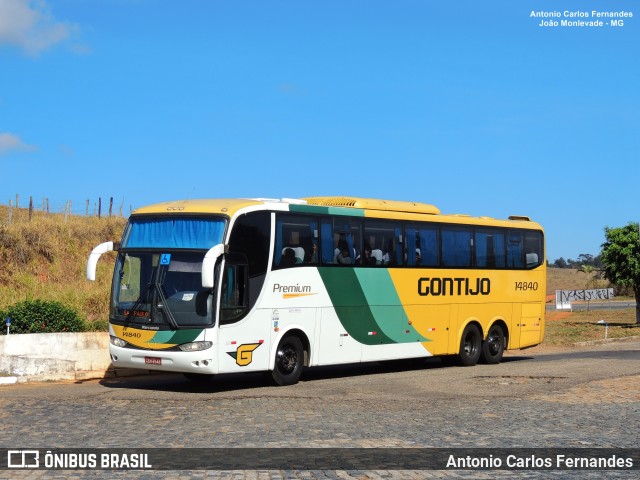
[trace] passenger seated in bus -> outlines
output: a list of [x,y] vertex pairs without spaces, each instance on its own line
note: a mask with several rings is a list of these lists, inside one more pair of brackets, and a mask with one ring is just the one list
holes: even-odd
[[303,247],[297,246],[299,247],[293,247],[294,252],[296,259],[296,264],[300,264],[304,262],[305,255],[305,250]]
[[289,249],[293,250],[295,258],[295,262],[296,264],[300,264],[304,263],[305,255],[306,255],[305,250],[303,247],[297,246],[287,246],[282,249],[282,254],[284,255],[286,250]]
[[356,259],[356,263],[363,266],[367,266],[376,265],[376,259],[372,255],[372,250],[369,245],[365,245],[363,250],[363,254]]
[[338,248],[339,252],[336,257],[336,263],[345,265],[346,264],[353,264],[353,260],[349,252],[348,246],[346,242],[342,243],[341,241]]
[[308,249],[304,249],[307,253],[305,254],[304,263],[308,263],[317,264],[318,259],[317,254],[317,247],[316,243],[312,243],[312,246]]
[[416,248],[416,254],[415,261],[415,265],[421,265],[421,253],[420,248]]
[[390,239],[387,246],[387,250],[383,258],[385,266],[386,265],[396,265],[397,261],[396,260],[395,253],[394,240]]
[[291,248],[286,248],[284,251],[279,263],[280,268],[281,267],[287,267],[295,265],[297,262],[295,253],[293,249]]
[[375,262],[371,264],[377,265],[381,265],[383,262],[383,254],[382,250],[378,249],[374,249],[373,251],[372,249],[371,255],[373,259]]

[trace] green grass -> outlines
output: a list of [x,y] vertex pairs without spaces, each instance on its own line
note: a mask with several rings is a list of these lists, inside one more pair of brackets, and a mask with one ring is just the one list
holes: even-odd
[[576,343],[605,339],[605,327],[597,323],[600,319],[608,323],[607,339],[616,339],[629,337],[640,336],[640,326],[636,326],[635,313],[635,307],[630,309],[571,312],[549,312],[546,317],[545,345],[562,346],[570,346]]

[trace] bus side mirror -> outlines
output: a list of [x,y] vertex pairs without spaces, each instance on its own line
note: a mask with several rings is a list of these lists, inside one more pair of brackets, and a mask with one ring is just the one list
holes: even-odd
[[91,281],[95,281],[96,277],[96,269],[98,260],[102,254],[114,250],[114,242],[109,241],[101,244],[95,247],[90,254],[88,258],[86,270],[86,275],[87,279]]
[[222,255],[228,252],[228,246],[223,244],[218,244],[211,248],[205,255],[202,264],[202,272],[201,270],[202,284],[202,288],[214,288],[214,269],[217,259]]

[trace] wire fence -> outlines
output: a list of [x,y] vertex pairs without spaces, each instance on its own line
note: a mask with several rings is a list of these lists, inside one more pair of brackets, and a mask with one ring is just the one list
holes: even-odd
[[[16,194],[15,199],[11,198],[5,207],[6,211],[6,219],[9,224],[20,221],[31,221],[34,216],[45,215],[64,215],[65,223],[69,215],[103,218],[108,218],[116,216],[125,218],[124,207],[124,197],[119,204],[114,204],[114,197],[109,197],[109,199],[104,201],[101,197],[94,201],[87,199],[82,206],[74,205],[70,199],[63,204],[51,204],[48,198],[44,197],[40,200],[34,200],[33,196],[29,197],[28,204],[21,205],[20,195]],[[129,206],[129,215],[131,211],[131,206]]]

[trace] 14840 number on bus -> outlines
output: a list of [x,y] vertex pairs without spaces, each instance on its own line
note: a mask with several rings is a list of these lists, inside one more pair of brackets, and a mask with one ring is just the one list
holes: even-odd
[[538,282],[515,282],[515,290],[518,291],[537,291],[539,286]]

